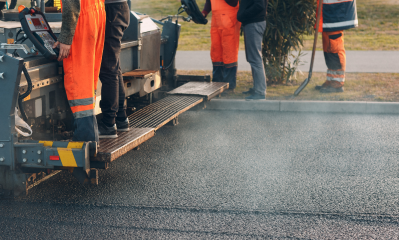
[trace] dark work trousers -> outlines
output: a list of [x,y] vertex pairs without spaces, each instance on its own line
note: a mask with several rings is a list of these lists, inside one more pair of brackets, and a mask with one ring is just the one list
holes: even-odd
[[127,2],[121,2],[117,3],[105,4],[106,16],[106,24],[104,48],[102,62],[99,76],[102,83],[100,106],[103,114],[103,121],[105,124],[110,126],[115,124],[115,117],[122,121],[126,119],[127,115],[126,114],[125,93],[124,84],[120,64],[121,40],[123,36],[123,32],[127,29],[130,19],[130,11]]
[[244,35],[245,46],[246,60],[250,63],[253,77],[253,83],[254,87],[253,88],[256,94],[265,95],[267,86],[266,83],[266,77],[265,72],[262,55],[262,43],[263,37],[266,27],[266,20],[261,22],[257,22],[248,24],[243,27]]
[[227,68],[223,66],[213,66],[213,77],[212,81],[215,82],[228,82],[229,84],[229,89],[235,89],[236,85],[237,71],[237,66]]

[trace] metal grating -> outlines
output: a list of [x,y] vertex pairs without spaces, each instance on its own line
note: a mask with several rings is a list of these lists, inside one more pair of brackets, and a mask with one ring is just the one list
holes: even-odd
[[185,84],[167,93],[167,94],[172,95],[181,95],[200,96],[205,97],[208,101],[210,100],[221,93],[226,89],[228,89],[229,85],[229,83],[221,82],[210,82],[212,83],[204,82],[189,82]]
[[152,104],[130,115],[129,119],[131,131],[127,132],[118,132],[118,138],[114,139],[100,139],[100,147],[96,157],[91,159],[92,161],[111,162],[143,143],[155,135],[155,131],[184,112],[202,102],[203,102],[203,98],[194,96],[169,96]]
[[96,157],[91,159],[93,161],[107,162],[111,162],[115,160],[129,151],[135,148],[155,135],[155,128],[134,128],[127,132],[118,132],[118,138],[114,139],[100,139],[100,147]]
[[203,98],[194,96],[169,96],[165,98],[145,107],[129,116],[130,127],[137,128],[153,128],[156,130],[175,118],[182,113],[202,102],[203,102]]

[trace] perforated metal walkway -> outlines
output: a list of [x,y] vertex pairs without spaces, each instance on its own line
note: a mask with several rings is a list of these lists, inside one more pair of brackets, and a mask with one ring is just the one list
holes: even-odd
[[173,91],[169,92],[167,97],[145,107],[129,116],[130,128],[132,129],[128,132],[118,132],[118,138],[114,139],[100,139],[100,147],[97,156],[91,161],[112,162],[129,151],[135,148],[155,135],[155,131],[177,117],[184,112],[195,106],[220,94],[224,89],[228,88],[228,83],[215,83],[193,82],[189,82],[178,88]]

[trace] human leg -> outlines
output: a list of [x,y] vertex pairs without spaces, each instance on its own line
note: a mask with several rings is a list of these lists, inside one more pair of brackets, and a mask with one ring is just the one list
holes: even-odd
[[69,57],[64,60],[64,83],[67,96],[74,118],[74,132],[73,141],[98,141],[97,122],[94,113],[95,93],[98,76],[99,62],[101,62],[102,52],[102,48],[98,49],[98,44],[103,45],[104,37],[105,18],[104,5],[101,1],[95,1],[95,3],[87,2],[81,5],[81,13],[75,31],[74,39],[72,43]]
[[265,95],[266,93],[266,78],[262,55],[262,42],[263,36],[266,26],[266,21],[248,24],[244,26],[244,32],[246,55],[247,61],[250,63],[253,77],[254,85],[254,94]]
[[228,82],[229,84],[229,89],[235,89],[236,87],[237,70],[237,66],[232,66],[234,67],[223,67],[223,76],[224,82]]
[[223,61],[224,70],[223,82],[229,82],[229,89],[235,89],[236,87],[237,72],[238,66],[239,39],[240,33],[241,24],[236,18],[236,12],[229,12],[222,16],[224,23],[221,36],[222,36]]
[[[245,35],[245,26],[243,26],[244,38],[245,55],[246,57],[247,62],[248,62],[248,58],[247,43]],[[248,90],[241,93],[246,94],[255,94],[254,88],[255,88],[254,84],[255,84],[253,81],[253,87],[248,89]]]
[[[223,71],[224,69],[222,53],[222,41],[220,33],[221,33],[219,27],[215,25],[217,24],[212,23],[214,26],[211,27],[211,57],[213,68],[213,72],[212,81],[215,82],[223,82]],[[215,16],[211,19],[215,19],[216,16]]]
[[105,4],[107,17],[107,21],[105,35],[104,50],[100,73],[100,78],[102,86],[100,106],[102,110],[103,116],[102,120],[106,126],[110,127],[114,125],[116,117],[126,119],[125,97],[125,93],[122,74],[121,72],[120,65],[121,39],[122,39],[124,30],[128,27],[130,18],[128,5],[125,1],[120,3]]
[[126,112],[127,108],[126,101],[125,96],[126,98],[124,84],[122,73],[120,69],[119,80],[119,102],[118,106],[119,105],[116,119],[120,121],[126,120],[127,116]]
[[325,83],[321,86],[315,89],[319,88],[321,92],[326,92],[324,93],[333,92],[342,92],[344,84],[345,78],[346,60],[346,56],[344,46],[343,30],[339,31],[331,32],[323,32],[323,48],[326,64],[328,68],[327,73],[327,79]]
[[119,106],[116,118],[115,120],[117,128],[117,131],[121,131],[125,132],[126,131],[130,131],[129,124],[129,119],[127,118],[127,114],[126,112],[127,108],[125,96],[125,92],[123,78],[121,70],[120,69],[119,80]]
[[224,76],[223,78],[224,74],[224,67],[222,66],[213,65],[212,77],[212,81],[215,82],[223,82]]

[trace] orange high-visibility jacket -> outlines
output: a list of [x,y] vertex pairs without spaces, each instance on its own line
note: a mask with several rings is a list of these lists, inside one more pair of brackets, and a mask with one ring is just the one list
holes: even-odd
[[[319,32],[327,31],[329,32],[350,29],[358,26],[358,22],[356,4],[356,0],[323,0],[322,13],[320,21],[321,21],[319,27]],[[317,0],[317,4],[319,4],[319,0]]]

